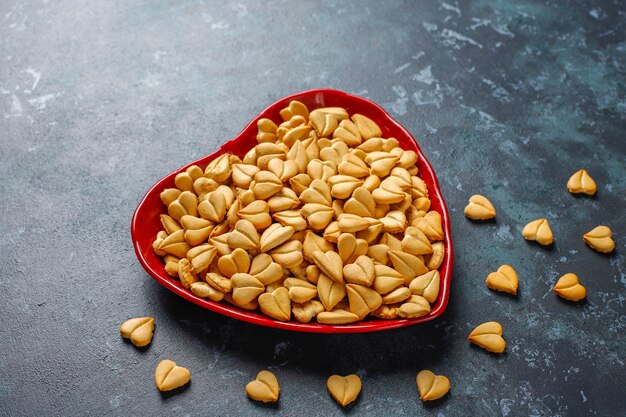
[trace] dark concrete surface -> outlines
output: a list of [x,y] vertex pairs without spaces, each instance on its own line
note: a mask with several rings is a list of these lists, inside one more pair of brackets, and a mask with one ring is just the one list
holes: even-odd
[[[626,262],[626,7],[622,1],[576,1],[302,2],[134,1],[4,0],[0,10],[0,414],[60,416],[108,415],[315,416],[345,415],[362,416],[626,416]],[[238,133],[259,110],[284,95],[317,87],[331,87],[362,95],[383,105],[414,134],[437,171],[451,211],[456,252],[450,304],[444,315],[434,322],[396,331],[352,336],[294,334],[244,324],[201,309],[163,289],[143,271],[135,257],[128,232],[133,209],[150,186],[163,175],[213,150]],[[192,370],[192,384],[174,395],[160,395],[153,383],[154,366],[167,357]],[[363,391],[355,405],[342,412],[325,391],[327,375],[353,372],[363,377]],[[501,321],[508,344],[505,355],[494,356],[467,343],[466,336],[475,325],[490,320]],[[273,407],[253,403],[244,396],[244,385],[265,367],[276,373],[282,387],[280,402]],[[141,352],[119,338],[118,327],[125,319],[144,315],[154,315],[157,327],[151,346]],[[416,393],[415,374],[424,367],[450,377],[451,393],[438,403],[423,404]],[[487,274],[505,262],[515,267],[521,279],[518,297],[493,293],[483,284]],[[475,225],[464,218],[462,209],[473,192],[487,195],[499,210],[496,222]],[[577,273],[589,292],[586,301],[575,305],[558,299],[550,290],[558,277],[567,272]],[[520,232],[526,222],[544,216],[550,220],[557,241],[551,250],[524,242]],[[580,235],[601,223],[613,228],[618,249],[610,256],[601,255],[585,247]],[[567,178],[583,166],[600,185],[597,198],[575,198],[566,191]]]

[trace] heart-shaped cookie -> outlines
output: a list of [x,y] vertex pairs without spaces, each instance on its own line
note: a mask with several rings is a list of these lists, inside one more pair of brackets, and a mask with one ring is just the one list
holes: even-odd
[[174,219],[168,215],[164,214],[160,215],[161,224],[162,224],[165,231],[168,235],[173,233],[178,230],[182,229],[181,224],[180,224]]
[[335,175],[329,178],[328,182],[331,189],[331,193],[332,197],[339,199],[348,199],[352,195],[355,190],[363,184],[362,180],[349,175],[345,175],[339,174],[340,175]]
[[267,252],[274,248],[278,247],[292,237],[295,231],[293,227],[289,226],[283,226],[278,223],[274,223],[266,229],[263,233],[260,238],[260,248],[261,252]]
[[416,276],[427,273],[429,270],[421,259],[414,255],[400,251],[392,250],[388,253],[395,270],[403,276],[406,284],[408,285]]
[[[317,287],[304,279],[294,278],[288,278],[284,280],[283,284],[286,289],[288,289],[289,298],[295,303],[304,303],[312,299],[318,295],[317,291]],[[305,273],[306,276],[306,270]]]
[[158,249],[168,254],[173,255],[179,258],[184,258],[191,247],[186,241],[184,236],[185,232],[184,229],[180,229],[171,234],[163,239]]
[[196,246],[206,241],[215,227],[214,223],[208,220],[188,215],[184,215],[181,219],[181,223],[185,230],[185,240],[192,246]]
[[272,221],[271,217],[269,213],[270,209],[269,205],[266,201],[260,200],[255,200],[238,211],[237,214],[240,219],[244,219],[250,221],[254,225],[257,230],[262,230],[271,225]]
[[360,133],[356,125],[350,119],[345,119],[340,122],[338,126],[333,133],[333,138],[339,139],[345,143],[350,146],[357,146],[361,144],[362,138]]
[[615,247],[615,243],[612,237],[612,232],[610,228],[606,226],[598,226],[587,233],[583,235],[583,239],[585,243],[595,250],[602,253],[609,253],[613,251]]
[[204,171],[200,167],[196,165],[192,165],[183,172],[178,173],[175,178],[174,182],[177,188],[183,191],[191,191],[193,188],[194,181],[203,176],[204,176]]
[[280,159],[276,158],[271,160],[268,164],[268,170],[273,173],[283,182],[287,181],[299,173],[298,170],[298,166],[295,161],[291,160],[284,161]]
[[198,199],[196,195],[192,192],[188,191],[183,191],[176,199],[168,205],[168,214],[173,218],[179,222],[183,215],[189,215],[196,216],[198,213]]
[[275,194],[283,188],[282,181],[273,172],[261,170],[255,175],[250,187],[254,194],[256,198],[262,200],[266,200]]
[[317,321],[322,324],[335,325],[340,325],[353,323],[359,321],[359,316],[349,311],[342,308],[336,308],[331,311],[326,311],[322,312],[317,315]]
[[281,266],[275,262],[273,260],[271,256],[267,254],[258,254],[251,262],[249,273],[260,281],[264,285],[268,285],[279,280],[283,277],[283,270]]
[[219,223],[224,219],[228,209],[227,201],[224,194],[216,190],[209,193],[207,198],[198,204],[198,212],[202,218],[206,219],[215,223]]
[[570,301],[579,301],[586,297],[586,291],[585,287],[580,284],[577,276],[573,273],[569,273],[564,275],[559,279],[554,288],[555,293],[561,297]]
[[327,252],[334,250],[334,246],[328,241],[322,237],[310,231],[306,231],[305,238],[303,244],[303,253],[304,257],[307,261],[312,263],[314,262],[313,253],[317,251]]
[[[306,171],[306,167],[309,163],[309,157],[303,144],[301,140],[295,140],[291,146],[291,148],[287,154],[287,160],[295,163],[299,173],[303,175]],[[287,143],[285,145],[289,146]]]
[[275,262],[287,269],[296,267],[301,264],[303,260],[302,247],[302,243],[297,240],[289,240],[271,251],[270,254]]
[[224,297],[224,293],[214,288],[209,284],[205,282],[195,282],[191,284],[190,289],[193,294],[199,297],[206,298],[210,299],[211,301],[220,302]]
[[232,289],[232,297],[236,304],[243,305],[250,303],[256,300],[258,296],[264,292],[265,288],[263,284],[256,278],[246,273],[236,273],[231,277]]
[[206,198],[206,196],[209,192],[214,191],[219,187],[219,183],[216,181],[202,176],[194,181],[193,188],[195,192],[198,196],[198,201],[204,201]]
[[337,166],[331,161],[324,161],[317,159],[312,159],[307,166],[307,174],[312,180],[319,179],[326,182],[330,177],[337,174]]
[[256,173],[261,170],[256,165],[248,164],[235,164],[233,168],[231,176],[233,183],[238,187],[247,189],[249,186]]
[[356,148],[366,153],[379,152],[384,150],[384,139],[379,137],[377,138],[371,138],[364,141]]
[[267,292],[262,294],[258,297],[258,301],[261,311],[267,315],[277,320],[284,321],[288,321],[291,317],[291,302],[289,296],[289,290],[284,287],[280,287],[269,293]]
[[309,111],[306,105],[301,102],[296,100],[292,100],[287,107],[283,108],[279,113],[284,122],[290,120],[295,116],[300,116],[306,121],[308,121],[309,115]]
[[328,162],[332,162],[336,167],[340,164],[343,158],[350,151],[345,143],[341,141],[337,141],[329,143],[328,146],[322,146],[323,139],[317,142],[320,146],[320,151],[319,156],[321,160]]
[[442,375],[435,375],[431,370],[422,370],[417,374],[416,381],[421,401],[430,401],[439,399],[449,392],[450,388],[450,382],[448,378]]
[[375,278],[373,284],[374,290],[383,295],[388,293],[392,291],[401,285],[405,283],[404,277],[398,272],[396,270],[385,265],[375,265]]
[[506,343],[502,336],[503,330],[499,322],[486,322],[475,328],[469,335],[468,340],[472,343],[477,345],[493,353],[501,353],[505,350]]
[[432,253],[432,246],[430,242],[424,233],[419,229],[412,226],[408,226],[405,231],[405,235],[401,242],[401,247],[404,252],[414,255],[427,255]]
[[363,187],[359,187],[354,190],[351,198],[347,200],[343,208],[344,212],[363,217],[373,217],[375,213],[376,202],[374,200],[370,191]]
[[542,218],[533,221],[529,223],[523,228],[522,233],[523,237],[527,240],[535,241],[542,245],[549,245],[553,243],[553,234],[551,230],[547,219]]
[[361,320],[370,313],[378,308],[382,303],[382,297],[377,292],[370,288],[361,285],[351,284],[347,284],[346,289],[350,305],[350,311],[358,316]]
[[373,198],[377,204],[392,204],[399,203],[404,200],[406,194],[402,188],[401,184],[394,178],[389,177],[383,180],[380,185],[373,190],[372,193]]
[[244,249],[236,248],[230,254],[222,256],[219,258],[217,263],[219,271],[228,278],[232,277],[235,273],[248,273],[250,266],[250,258],[248,254]]
[[367,229],[371,224],[368,218],[366,218],[356,215],[348,213],[341,213],[338,217],[338,227],[341,232],[346,233],[353,233],[361,231]]
[[[300,202],[296,193],[292,189],[285,187],[275,194],[268,200],[268,204],[272,213],[278,212],[280,211],[294,209],[300,205]],[[253,194],[251,198],[254,198]]]
[[336,129],[340,121],[348,118],[347,112],[343,109],[335,107],[325,107],[316,109],[310,112],[309,118],[312,125],[319,137],[326,137]]
[[434,211],[430,211],[422,218],[417,218],[412,225],[416,227],[422,231],[427,237],[431,242],[443,240],[444,236],[442,225],[442,221],[441,216],[438,212]]
[[327,311],[332,310],[346,295],[345,286],[328,277],[325,273],[321,273],[317,283],[317,287],[319,298]]
[[464,212],[465,216],[473,220],[486,220],[494,218],[496,215],[496,211],[491,202],[485,197],[481,195],[473,195],[469,200],[469,204],[465,207]]
[[312,229],[317,230],[322,230],[327,227],[330,222],[335,214],[333,209],[329,206],[324,204],[314,203],[309,203],[302,206],[301,213],[307,220]]
[[257,374],[256,379],[248,383],[245,390],[248,397],[256,401],[267,403],[279,401],[278,400],[280,392],[278,381],[274,374],[269,371],[263,370]]
[[241,248],[247,250],[258,250],[260,243],[260,239],[257,231],[254,225],[249,220],[241,219],[236,223],[235,228],[229,235],[227,240],[228,244],[231,248]]
[[168,360],[163,360],[157,365],[155,372],[155,380],[157,388],[163,392],[172,390],[180,387],[188,383],[190,379],[190,373],[188,369],[177,365],[174,361]]
[[412,184],[411,174],[409,173],[407,169],[399,166],[393,167],[390,173],[389,178],[393,178],[404,191],[408,191],[411,188]]
[[434,303],[439,293],[440,285],[440,273],[435,269],[434,271],[430,271],[415,278],[411,281],[409,287],[412,293],[418,295],[422,296],[430,303]]
[[342,406],[345,406],[356,400],[362,388],[362,383],[360,378],[356,374],[351,374],[346,376],[334,375],[330,376],[327,381],[327,388],[334,400]]
[[377,123],[365,116],[361,114],[354,114],[351,118],[356,126],[363,140],[366,140],[375,137],[381,137],[382,133],[380,128]]
[[445,255],[445,247],[443,242],[439,241],[440,242],[433,242],[432,247],[433,253],[424,257],[424,261],[426,266],[429,270],[436,270],[440,267],[443,262]]
[[271,119],[265,118],[261,118],[257,121],[258,133],[256,137],[257,143],[272,143],[276,142],[277,137],[276,136],[277,127],[275,123]]
[[370,173],[368,167],[362,159],[351,153],[346,153],[348,154],[343,155],[342,160],[339,164],[338,169],[339,174],[353,177],[358,178],[367,177]]
[[187,256],[191,261],[194,273],[199,274],[206,270],[212,262],[215,257],[217,253],[217,248],[210,244],[203,244],[193,248],[188,251]]
[[595,195],[597,188],[595,181],[590,176],[586,170],[582,169],[572,175],[568,181],[567,186],[569,192],[573,194],[577,194],[582,193],[589,195]]
[[232,170],[231,159],[231,155],[227,154],[223,154],[208,164],[205,170],[205,174],[207,178],[212,179],[219,182],[223,182],[230,178]]
[[410,318],[414,318],[424,316],[430,313],[431,310],[429,302],[423,297],[418,295],[413,294],[400,305],[397,309],[397,314],[401,317]]
[[326,182],[322,180],[318,179],[314,179],[311,183],[309,187],[300,194],[300,199],[303,204],[312,203],[316,203],[331,206],[332,200],[330,188]]
[[375,278],[374,260],[367,256],[359,256],[353,264],[345,265],[343,271],[345,280],[350,283],[355,284],[370,286]]
[[139,318],[129,319],[121,325],[120,332],[123,338],[130,339],[133,344],[137,347],[143,347],[148,345],[152,340],[154,328],[154,318],[150,317],[141,317]]
[[313,259],[315,263],[320,269],[326,275],[338,283],[342,284],[344,282],[343,277],[343,262],[339,254],[333,251],[324,252],[320,251],[315,251],[313,254]]
[[486,280],[487,287],[493,290],[505,292],[512,294],[516,294],[518,289],[518,277],[515,270],[510,265],[502,265],[497,271],[489,274]]
[[301,231],[306,229],[307,225],[307,221],[302,215],[299,210],[285,210],[273,214],[272,217],[277,221],[284,226],[289,226],[293,227],[294,231]]
[[[280,144],[266,142],[258,144],[245,155],[243,162],[247,164],[254,163],[262,170],[266,170],[270,161],[274,159],[280,159],[285,160],[286,158],[287,147]],[[253,183],[255,181],[257,173],[253,179]],[[279,178],[272,173],[277,180]]]
[[399,210],[391,210],[383,217],[378,220],[383,224],[383,231],[391,233],[401,233],[406,229],[407,225],[407,221],[406,216],[404,212]]
[[382,302],[385,304],[396,304],[408,299],[412,296],[411,290],[408,287],[402,286],[389,293],[382,297]]
[[380,151],[374,151],[376,152],[371,152],[366,156],[365,161],[371,168],[371,173],[380,177],[384,177],[388,175],[393,167],[395,166],[399,159],[399,157],[395,155],[388,152]]
[[366,240],[356,238],[355,235],[348,233],[343,233],[338,237],[337,246],[337,250],[343,264],[349,264],[355,262],[357,258],[363,255],[366,255],[368,248],[368,244]]

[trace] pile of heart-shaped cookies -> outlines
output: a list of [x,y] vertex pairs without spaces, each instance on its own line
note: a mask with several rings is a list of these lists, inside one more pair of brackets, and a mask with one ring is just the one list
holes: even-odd
[[154,253],[163,257],[167,274],[180,280],[181,285],[197,296],[217,302],[227,302],[249,311],[258,310],[276,320],[341,324],[353,323],[372,316],[380,319],[413,318],[428,314],[439,293],[440,278],[438,270],[444,260],[445,250],[441,214],[431,209],[428,187],[419,175],[415,151],[402,149],[395,138],[385,137],[376,122],[361,114],[350,114],[342,107],[317,108],[311,111],[301,102],[292,101],[280,113],[279,125],[267,118],[258,120],[257,144],[241,158],[233,154],[223,154],[204,167],[194,165],[175,176],[175,188],[164,189],[160,195],[168,213],[161,215],[162,228],[153,244]]

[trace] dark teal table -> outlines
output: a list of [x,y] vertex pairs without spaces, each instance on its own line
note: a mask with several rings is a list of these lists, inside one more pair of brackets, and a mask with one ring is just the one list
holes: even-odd
[[[0,5],[0,414],[4,415],[325,416],[344,414],[326,392],[325,380],[332,373],[358,373],[364,384],[359,400],[346,414],[354,416],[626,416],[626,209],[626,5],[619,1],[548,1],[308,2],[128,1],[4,1]],[[163,289],[142,270],[133,253],[129,232],[131,213],[146,190],[163,175],[210,152],[237,133],[262,108],[286,94],[326,86],[362,95],[381,104],[414,134],[437,171],[450,208],[456,252],[450,304],[442,318],[428,324],[376,334],[345,336],[295,334],[250,326],[200,309]],[[157,362],[169,357],[192,370],[192,385],[174,396],[163,396],[154,388],[153,375]],[[501,321],[508,344],[505,355],[494,356],[469,344],[465,338],[474,326],[489,319]],[[282,392],[278,406],[262,406],[244,396],[245,384],[266,367],[279,376]],[[154,315],[157,325],[153,344],[141,352],[119,338],[118,327],[127,317]],[[424,367],[449,376],[453,386],[449,395],[438,403],[422,404],[416,391],[415,374]],[[515,267],[521,279],[517,298],[490,292],[484,284],[485,276],[505,262]],[[475,225],[462,216],[463,208],[473,192],[487,195],[499,210],[496,222]],[[550,289],[559,276],[568,272],[577,273],[588,290],[587,301],[574,305],[557,298]],[[520,230],[529,220],[548,216],[557,240],[552,250],[524,242]],[[580,236],[600,223],[612,226],[618,249],[607,257],[586,248]],[[565,190],[568,176],[584,166],[600,186],[596,198],[575,198]]]

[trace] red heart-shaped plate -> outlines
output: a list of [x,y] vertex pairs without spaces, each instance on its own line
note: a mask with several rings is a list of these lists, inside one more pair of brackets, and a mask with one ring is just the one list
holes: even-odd
[[[435,173],[412,135],[379,106],[372,101],[336,90],[326,89],[318,89],[302,92],[282,99],[269,106],[251,121],[239,135],[212,154],[193,162],[166,176],[155,184],[147,193],[137,207],[132,219],[131,234],[136,254],[144,269],[158,282],[180,296],[202,307],[233,318],[260,325],[288,330],[318,333],[353,333],[377,331],[402,327],[431,320],[442,314],[448,302],[453,261],[453,249],[449,215]],[[159,216],[165,211],[159,195],[163,189],[173,187],[176,174],[195,164],[203,168],[212,160],[225,153],[232,153],[242,157],[250,149],[256,145],[257,121],[261,118],[269,118],[275,121],[281,121],[279,111],[292,100],[302,101],[311,110],[320,107],[343,106],[350,114],[359,113],[370,118],[380,126],[384,137],[395,137],[404,150],[414,150],[419,156],[418,161],[419,175],[427,184],[431,201],[431,210],[435,210],[441,214],[444,233],[445,255],[443,263],[439,270],[441,278],[439,295],[428,315],[412,319],[393,319],[389,320],[373,318],[347,325],[327,325],[316,323],[301,323],[294,320],[287,322],[276,321],[260,313],[247,311],[224,302],[219,303],[195,296],[192,292],[183,288],[178,280],[172,278],[165,273],[163,260],[153,252],[152,244],[157,234],[162,228]]]

